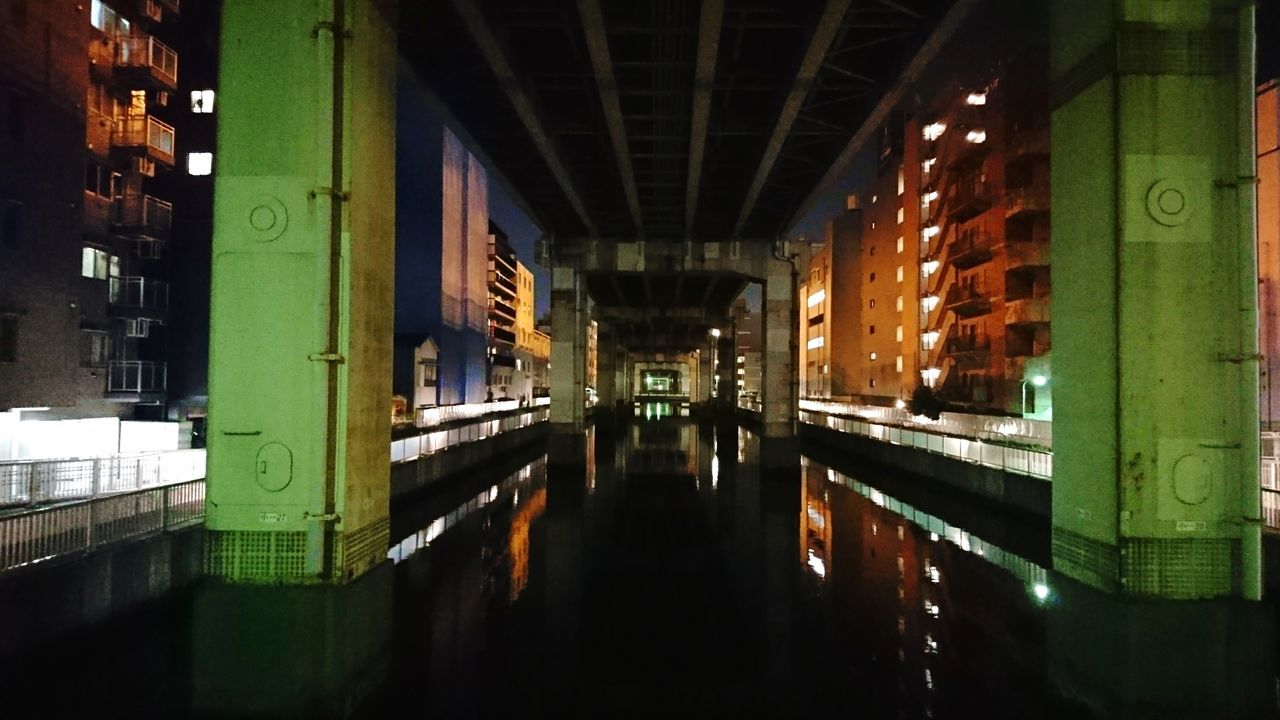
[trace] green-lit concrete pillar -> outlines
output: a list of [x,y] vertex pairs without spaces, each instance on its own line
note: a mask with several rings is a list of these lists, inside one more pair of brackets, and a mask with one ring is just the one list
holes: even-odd
[[1236,0],[1055,0],[1052,4],[1052,176],[1054,299],[1054,412],[1053,549],[1055,569],[1090,585],[1127,594],[1171,598],[1260,597],[1257,303],[1254,248],[1253,71],[1253,3]]
[[385,559],[388,531],[388,447],[393,285],[396,35],[388,3],[371,0],[280,0],[268,3],[225,0],[221,33],[218,146],[211,312],[209,447],[206,568],[211,575],[236,581],[284,583],[345,582]]
[[797,346],[798,318],[796,307],[797,283],[795,268],[790,261],[772,258],[767,262],[768,274],[763,283],[763,354],[761,392],[763,437],[769,438],[795,439],[798,404]]
[[575,267],[559,265],[552,268],[551,317],[550,432],[549,459],[554,464],[585,464],[585,436],[586,326],[588,321],[585,307],[586,301],[580,274]]

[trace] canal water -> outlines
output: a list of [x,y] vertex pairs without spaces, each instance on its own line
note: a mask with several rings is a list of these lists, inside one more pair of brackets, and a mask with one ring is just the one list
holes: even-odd
[[757,437],[740,428],[651,413],[625,425],[590,431],[585,467],[549,469],[544,455],[500,458],[492,470],[439,487],[398,508],[392,520],[391,563],[344,591],[200,588],[0,671],[0,688],[29,695],[43,682],[41,717],[91,710],[98,716],[348,716],[373,718],[562,716],[629,717],[1089,718],[1088,710],[1064,699],[1059,666],[1090,660],[1059,657],[1092,628],[1051,622],[1066,602],[1050,572],[1047,524],[994,512],[883,473],[808,456],[782,470],[762,467]]

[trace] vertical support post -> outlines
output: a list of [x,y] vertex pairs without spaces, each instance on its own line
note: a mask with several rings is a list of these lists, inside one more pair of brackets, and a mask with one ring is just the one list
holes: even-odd
[[714,372],[714,339],[709,338],[699,350],[697,360],[697,370],[696,393],[692,400],[694,403],[705,406],[710,402],[712,393]]
[[1055,475],[1053,485],[1054,569],[1096,588],[1131,595],[1166,598],[1261,597],[1257,311],[1254,226],[1253,4],[1202,0],[1150,4],[1117,0],[1056,0],[1052,5],[1052,73],[1055,85],[1052,136],[1053,250],[1055,357]]
[[767,265],[768,273],[764,281],[762,330],[764,338],[761,397],[763,438],[795,439],[798,407],[797,345],[798,323],[796,304],[796,271],[790,260],[770,258]]
[[395,158],[396,37],[392,4],[381,0],[282,0],[268,4],[229,0],[222,5],[219,138],[212,279],[206,571],[232,581],[271,583],[344,583],[384,561],[388,532],[390,371],[393,297]]
[[557,265],[552,270],[551,313],[552,327],[550,432],[549,459],[553,464],[585,464],[585,427],[584,418],[586,366],[586,325],[585,300],[580,273],[573,266]]
[[601,321],[598,326],[597,345],[597,412],[613,413],[617,403],[617,334],[613,324],[607,321]]

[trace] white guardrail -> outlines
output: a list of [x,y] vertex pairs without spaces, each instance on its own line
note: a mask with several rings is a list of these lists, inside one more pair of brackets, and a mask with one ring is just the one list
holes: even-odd
[[903,445],[1008,472],[1048,480],[1052,478],[1053,452],[1012,447],[975,439],[940,435],[935,432],[873,423],[855,418],[829,415],[819,412],[801,410],[799,421],[898,445]]
[[939,434],[1000,442],[1018,442],[1036,445],[1046,450],[1052,449],[1052,422],[1043,420],[944,412],[938,420],[932,420],[923,416],[914,416],[907,409],[810,400],[800,400],[799,405],[800,409],[832,415],[853,416],[876,424],[897,426]]
[[117,455],[103,457],[0,462],[0,507],[34,505],[115,494],[205,479],[206,450],[201,449],[130,455]]
[[447,429],[431,431],[392,441],[390,451],[390,459],[392,463],[412,461],[461,444],[478,441],[505,432],[526,427],[548,419],[549,409],[542,403],[530,408],[525,412],[487,421],[475,422]]
[[[417,409],[415,413],[414,425],[420,429],[458,420],[474,419],[492,413],[506,412],[521,409],[519,400],[451,405]],[[534,398],[532,404],[524,407],[538,408],[550,406],[550,397]]]
[[68,554],[88,552],[107,544],[161,533],[197,524],[203,521],[205,509],[205,480],[196,480],[41,508],[0,518],[0,573],[22,566]]

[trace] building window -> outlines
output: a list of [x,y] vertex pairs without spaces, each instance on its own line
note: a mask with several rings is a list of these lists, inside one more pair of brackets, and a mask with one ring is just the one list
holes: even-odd
[[80,365],[87,367],[100,367],[106,365],[107,360],[108,336],[105,332],[93,330],[81,330],[81,352]]
[[905,221],[905,208],[899,207],[897,214],[897,223],[902,225]]
[[188,154],[188,173],[193,176],[205,176],[210,175],[212,171],[213,155],[209,152],[194,152]]
[[113,199],[122,193],[122,174],[114,171],[95,162],[91,162],[86,165],[86,174],[85,191],[103,199]]
[[215,94],[212,89],[205,89],[191,91],[191,112],[198,114],[212,114],[214,109]]
[[869,249],[869,255],[874,256],[875,254],[875,248],[876,247],[872,246]]
[[901,236],[897,238],[897,253],[903,253],[905,248],[904,237]]
[[90,21],[92,26],[109,35],[114,36],[128,33],[130,26],[129,21],[119,16],[116,11],[99,0],[91,0]]
[[896,357],[895,366],[897,372],[902,374],[904,365],[903,356],[900,355]]
[[0,315],[0,362],[16,362],[17,358],[18,330],[18,317],[14,315]]
[[22,241],[25,222],[25,205],[21,202],[13,200],[7,200],[0,204],[0,247],[9,248],[18,248]]
[[876,274],[875,272],[871,272],[869,276],[869,282],[874,282],[876,278]]
[[872,351],[869,355],[869,360],[873,361],[877,360],[877,353]]
[[876,305],[876,303],[875,299],[870,299],[869,302],[869,308],[874,309]]
[[904,336],[903,331],[903,326],[897,325],[895,333],[896,341],[901,342]]
[[876,330],[876,328],[874,324],[873,324],[869,326],[869,334],[875,334]]
[[874,378],[870,378],[869,381],[869,387],[874,388],[876,387],[876,381]]
[[[897,194],[901,196],[905,191],[905,178],[902,166],[899,164],[897,175]],[[899,212],[902,212],[900,208]],[[899,222],[902,222],[900,218]]]
[[904,308],[903,296],[899,295],[901,296],[897,296],[895,304],[896,310],[898,312],[902,312]]
[[82,260],[81,275],[86,278],[103,280],[111,276],[118,276],[120,273],[119,258],[101,249],[86,246],[82,248]]
[[903,282],[904,276],[904,266],[897,266],[896,274],[896,278],[899,283]]

